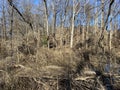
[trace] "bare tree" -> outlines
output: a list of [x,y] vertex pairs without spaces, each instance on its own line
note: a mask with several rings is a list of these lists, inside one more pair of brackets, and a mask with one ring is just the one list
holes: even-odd
[[6,25],[6,16],[5,5],[5,1],[3,0],[3,6],[2,7],[3,11],[2,9],[3,19],[2,18],[3,22],[2,21],[3,25],[3,39],[6,39],[7,38]]
[[80,5],[80,1],[78,2],[75,1],[77,0],[73,0],[72,5],[72,21],[71,34],[70,45],[71,49],[73,46],[73,41],[74,37],[73,39],[74,33],[74,28],[75,24],[74,26],[75,17],[79,12],[81,10]]
[[[112,46],[112,35],[113,37],[112,33],[113,35],[113,30],[114,24],[113,26],[113,21],[111,19],[110,24],[110,30],[108,38],[109,46],[108,44],[109,48],[109,50],[108,48],[109,52],[111,52]],[[114,18],[113,17],[113,9],[111,10],[110,19]],[[111,8],[115,8],[115,4],[114,6]],[[115,28],[114,29],[115,31]]]
[[46,0],[42,0],[44,1],[44,5],[45,9],[44,7],[45,13],[45,15],[46,27],[47,36],[49,36],[48,23],[48,14],[47,1]]
[[114,0],[110,0],[110,2],[108,8],[107,17],[105,21],[104,20],[104,0],[102,0],[102,19],[101,17],[102,21],[101,25],[102,27],[102,34],[103,36],[104,29],[108,21],[109,17],[111,13],[111,8],[114,2]]
[[[86,20],[86,24],[87,26],[85,32],[85,40],[88,40],[89,36],[90,27],[90,23],[92,15],[91,11],[89,10],[91,7],[91,5],[90,4],[86,4],[85,6],[85,10]],[[88,43],[86,43],[86,50],[88,46]]]
[[44,1],[44,9],[45,15],[45,19],[46,25],[45,23],[47,35],[47,43],[49,49],[49,38],[50,40],[49,31],[49,27],[48,23],[49,25],[48,20],[48,14],[47,1],[46,0],[42,0]]
[[57,14],[58,14],[60,10],[59,11],[59,6],[60,0],[54,0],[52,1],[52,5],[53,17],[53,24],[52,28],[53,26],[52,31],[53,36],[54,35],[56,30],[56,22]]
[[11,39],[12,41],[13,35],[13,15],[14,9],[13,11],[13,6],[12,4],[11,11],[11,16],[10,14],[11,18],[10,21],[11,19],[11,28],[10,29]]
[[91,20],[89,19],[90,17],[86,15],[90,14],[90,12],[89,14],[90,10],[86,8],[87,6],[88,1],[85,1],[83,7],[83,21],[82,34],[82,43],[84,43],[84,42],[87,37],[87,32],[86,28],[88,20]]
[[111,8],[114,2],[114,0],[110,0],[109,6],[107,14],[107,17],[105,21],[104,20],[104,0],[102,0],[102,12],[101,25],[101,30],[102,28],[100,35],[100,39],[99,37],[98,43],[99,47],[101,47],[104,52],[104,49],[102,45],[101,46],[101,42],[104,38],[104,33],[105,27],[108,21],[109,17],[111,13]]
[[96,6],[95,11],[96,15],[95,16],[95,33],[96,35],[96,31],[98,30],[98,6],[97,8],[98,4],[98,0],[96,0],[95,5]]
[[104,0],[102,0],[101,3],[102,3],[101,8],[102,8],[101,21],[101,31],[103,29],[104,25]]
[[61,47],[63,44],[63,36],[64,32],[63,34],[64,29],[64,25],[66,20],[67,14],[69,10],[68,11],[69,4],[69,0],[65,0],[65,2],[63,2],[62,7],[64,7],[61,11],[60,18],[61,16],[61,24],[60,37],[60,43]]

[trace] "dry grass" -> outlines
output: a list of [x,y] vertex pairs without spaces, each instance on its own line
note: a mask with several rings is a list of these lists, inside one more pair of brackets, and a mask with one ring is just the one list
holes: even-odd
[[[76,86],[76,82],[79,86],[80,85],[82,84],[78,83],[78,79],[82,79],[81,80],[80,82],[84,80],[85,81],[92,78],[93,80],[93,76],[86,76],[87,77],[80,76],[80,73],[83,72],[82,74],[84,75],[85,68],[88,64],[89,71],[87,72],[88,74],[89,75],[90,70],[93,70],[92,74],[96,72],[93,71],[97,69],[102,71],[105,68],[103,68],[108,58],[108,57],[107,53],[103,54],[103,52],[99,51],[97,53],[93,52],[95,51],[94,45],[93,47],[91,46],[87,49],[86,50],[84,45],[81,49],[79,46],[77,50],[76,48],[71,49],[66,45],[62,47],[59,47],[59,46],[55,48],[49,49],[46,47],[41,47],[41,45],[38,49],[36,46],[36,38],[37,38],[38,41],[37,35],[36,37],[31,33],[28,33],[27,36],[23,37],[23,40],[16,41],[15,40],[13,44],[12,51],[10,45],[10,41],[6,41],[6,42],[0,44],[0,86],[1,84],[0,89],[3,87],[5,90],[35,90],[35,88],[37,88],[36,90],[56,90],[56,88],[60,85],[57,85],[59,81],[60,82],[65,82],[71,80],[71,82],[74,88],[74,83]],[[33,54],[30,53],[24,54],[24,52],[19,52],[21,51],[17,50],[18,46],[22,46],[23,43],[28,47],[34,47],[35,53]],[[118,58],[119,59],[120,57],[119,48],[113,50],[112,49],[111,56],[113,60],[115,56],[119,62]],[[88,51],[90,60],[87,63],[84,56],[83,54]],[[69,80],[64,81],[64,78],[67,79],[69,78]],[[91,85],[91,83],[88,83],[88,85]],[[28,51],[30,49],[29,48],[26,50]],[[113,48],[115,47],[113,43]],[[50,85],[51,82],[53,86]],[[87,85],[87,82],[84,84]],[[107,50],[106,48],[106,52],[108,52]],[[119,87],[119,84],[118,86],[115,87]],[[12,52],[12,56],[11,54]]]

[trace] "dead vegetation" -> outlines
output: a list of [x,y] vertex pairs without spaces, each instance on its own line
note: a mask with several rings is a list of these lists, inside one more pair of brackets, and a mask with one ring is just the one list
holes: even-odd
[[[31,0],[1,0],[0,7],[0,90],[120,90],[120,34],[119,25],[119,21],[115,20],[120,18],[116,13],[120,14],[119,13],[119,4],[118,0],[110,0],[110,2],[107,0],[97,0],[91,4],[91,0],[74,0],[36,0],[36,3]],[[95,4],[99,4],[98,6]]]
[[95,50],[94,46],[92,47],[93,44],[89,44],[89,48],[85,49],[85,44],[88,43],[92,43],[89,39],[83,46],[82,43],[77,43],[74,47],[73,49],[67,48],[67,44],[66,46],[60,47],[59,46],[55,48],[49,49],[46,47],[41,46],[40,48],[36,50],[36,47],[32,47],[32,44],[28,43],[26,43],[18,45],[18,51],[14,50],[13,52],[14,56],[10,56],[6,53],[9,53],[8,49],[4,45],[4,49],[2,45],[1,44],[1,48],[0,75],[0,86],[1,90],[69,90],[73,89],[78,90],[91,90],[89,89],[101,90],[106,88],[106,82],[105,78],[109,78],[114,77],[114,83],[111,84],[111,87],[117,90],[119,89],[120,78],[116,70],[118,70],[118,67],[116,67],[112,66],[111,73],[113,75],[109,76],[105,75],[104,72],[105,65],[110,55],[113,63],[116,56],[116,65],[120,66],[119,65],[119,57],[120,59],[119,52],[119,47],[116,47],[113,42],[113,47],[117,48],[118,53],[117,54],[115,50],[110,53],[106,51],[104,54],[100,51],[96,53],[95,54]]

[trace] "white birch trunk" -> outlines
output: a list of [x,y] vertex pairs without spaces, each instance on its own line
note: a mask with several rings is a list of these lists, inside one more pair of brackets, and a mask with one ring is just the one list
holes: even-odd
[[[110,33],[109,38],[109,49],[111,52],[112,42],[112,35],[113,31],[112,33],[113,28],[111,27],[113,27],[112,22],[111,20],[110,25],[110,31],[109,35]],[[111,19],[112,17],[112,11],[111,13]]]
[[71,33],[71,37],[70,46],[72,49],[73,45],[73,41],[74,31],[74,21],[75,13],[74,0],[73,1],[73,8],[72,21],[72,26],[71,30],[72,28]]

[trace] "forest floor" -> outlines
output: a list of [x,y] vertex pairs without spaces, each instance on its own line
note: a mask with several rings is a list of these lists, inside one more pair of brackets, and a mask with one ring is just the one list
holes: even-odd
[[[91,48],[85,49],[85,47],[79,47],[79,50],[77,46],[72,49],[67,46],[52,48],[53,49],[49,49],[46,47],[41,47],[38,49],[36,54],[32,53],[26,54],[27,53],[21,51],[21,49],[16,50],[16,49],[12,51],[8,48],[9,44],[5,45],[1,43],[0,51],[1,49],[0,56],[0,90],[120,90],[120,46],[118,46],[110,53],[106,51],[105,50],[104,54],[100,51],[95,52],[95,48],[89,47]],[[108,58],[110,55],[110,63],[108,63]],[[26,51],[27,46],[23,46],[26,48],[24,48]],[[16,47],[19,48],[19,46]]]

